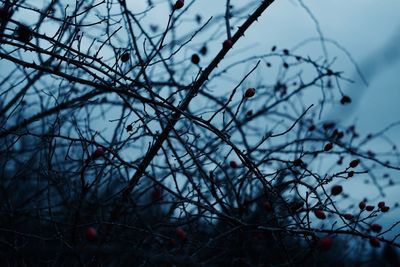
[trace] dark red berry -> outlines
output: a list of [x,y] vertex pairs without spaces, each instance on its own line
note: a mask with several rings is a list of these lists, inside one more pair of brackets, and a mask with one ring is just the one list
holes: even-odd
[[184,0],[177,0],[175,3],[174,8],[177,9],[181,9],[184,5]]
[[348,213],[349,214],[345,214],[344,217],[344,218],[348,220],[352,220],[354,217],[352,214]]
[[348,96],[344,95],[340,101],[342,105],[348,104],[351,103],[351,98]]
[[382,226],[378,224],[372,224],[371,223],[370,228],[373,232],[381,232],[382,228]]
[[163,190],[164,189],[160,186],[155,186],[151,194],[152,201],[154,202],[158,202],[162,200]]
[[233,168],[237,168],[238,166],[239,165],[235,162],[237,161],[230,161],[230,167]]
[[380,208],[384,207],[385,206],[385,202],[384,201],[380,201],[382,202],[379,202],[377,206]]
[[193,54],[191,58],[191,61],[192,63],[197,65],[197,63],[198,65],[200,61],[200,57],[196,54]]
[[323,126],[324,130],[333,129],[331,128],[335,127],[335,123],[331,122],[326,122],[328,123],[324,123]]
[[22,42],[27,43],[32,39],[32,34],[33,34],[29,27],[28,27],[24,25],[20,25],[16,30],[16,39]]
[[289,50],[287,49],[283,49],[283,53],[284,55],[288,55],[289,54]]
[[359,207],[361,210],[365,209],[366,205],[367,204],[363,201],[359,203]]
[[232,42],[230,39],[228,39],[224,41],[223,44],[223,48],[226,49],[230,49],[231,48],[233,43]]
[[129,132],[133,130],[133,126],[132,125],[128,125],[126,128],[126,131]]
[[341,185],[336,185],[332,187],[331,189],[331,193],[333,196],[340,195],[338,194],[342,193],[343,189]]
[[102,157],[105,153],[105,149],[102,147],[97,147],[95,151],[93,152],[91,157],[92,159],[96,159]]
[[332,238],[328,236],[329,237],[325,237],[318,239],[318,245],[319,249],[323,250],[321,251],[326,251],[330,249],[331,248],[333,243],[333,239]]
[[4,8],[0,8],[0,22],[5,21],[7,21],[9,19],[10,15],[11,14],[7,11],[8,10]]
[[97,230],[93,227],[88,227],[85,232],[86,238],[90,241],[92,241],[96,239],[97,237]]
[[353,177],[354,175],[354,171],[349,171],[348,173],[348,177]]
[[387,206],[385,206],[381,208],[381,211],[384,212],[388,212],[390,208]]
[[248,88],[245,93],[245,97],[248,98],[252,97],[254,96],[256,92],[255,88]]
[[356,159],[357,160],[353,160],[349,163],[349,167],[353,168],[357,167],[360,162],[360,160]]
[[372,211],[374,208],[374,206],[370,205],[368,205],[364,208],[368,211]]
[[272,204],[268,201],[264,201],[262,205],[264,210],[268,212],[272,211]]
[[301,209],[304,205],[304,203],[302,202],[293,202],[292,204],[291,202],[290,209],[293,212],[299,211],[297,210]]
[[327,143],[324,147],[324,151],[329,151],[333,148],[333,144],[331,143]]
[[180,240],[185,241],[187,237],[187,235],[183,228],[181,227],[177,227],[175,230],[176,234]]
[[200,52],[203,56],[207,54],[208,50],[206,46],[205,45],[200,49],[199,53]]
[[300,159],[297,159],[293,161],[293,166],[297,166],[295,167],[300,166],[303,164],[303,161]]
[[326,219],[326,216],[323,210],[321,209],[316,209],[318,210],[314,210],[314,213],[317,218],[322,220]]
[[374,247],[380,247],[380,242],[378,238],[374,237],[375,238],[370,238],[369,241],[371,246]]
[[122,62],[126,62],[129,61],[130,57],[130,53],[126,52],[122,54],[120,59],[121,59]]

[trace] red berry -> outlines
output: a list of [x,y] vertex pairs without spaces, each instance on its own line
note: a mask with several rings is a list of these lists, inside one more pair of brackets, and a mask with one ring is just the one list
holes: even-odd
[[183,228],[181,227],[177,227],[175,230],[177,236],[180,240],[185,241],[187,237],[187,235]]
[[184,0],[177,0],[175,3],[174,8],[177,9],[181,9],[184,5]]
[[328,123],[324,123],[323,126],[324,130],[333,129],[331,128],[335,127],[335,123],[331,122],[326,122]]
[[316,209],[318,210],[314,210],[314,213],[317,218],[322,220],[326,219],[326,216],[323,210],[321,209]]
[[383,208],[385,206],[385,202],[383,201],[382,201],[378,203],[378,207],[381,208]]
[[30,28],[26,26],[21,24],[16,30],[16,39],[20,41],[21,42],[28,43],[32,38],[32,32]]
[[161,200],[162,200],[162,198],[163,190],[161,186],[155,186],[155,187],[152,192],[151,195],[152,200],[153,202],[157,202]]
[[374,247],[380,247],[380,242],[378,238],[374,237],[375,238],[370,238],[369,241],[371,246]]
[[92,241],[96,239],[97,235],[97,230],[93,227],[88,227],[85,232],[86,238],[90,241]]
[[374,208],[375,207],[371,205],[367,205],[365,209],[368,211],[372,211]]
[[263,206],[264,210],[268,212],[271,211],[272,211],[272,205],[269,201],[265,201],[264,203],[263,201]]
[[207,54],[208,51],[206,50],[208,50],[206,46],[204,45],[200,50],[200,52],[203,56]]
[[354,217],[352,214],[348,213],[349,214],[345,214],[344,217],[344,218],[348,220],[352,220]]
[[249,98],[255,95],[256,91],[255,88],[248,88],[245,93],[245,97],[248,98]]
[[224,41],[223,44],[223,48],[226,49],[230,49],[232,46],[232,41],[229,39],[228,39]]
[[349,163],[349,167],[353,168],[357,167],[360,162],[360,160],[356,159],[357,160],[353,160]]
[[332,238],[328,236],[329,237],[324,237],[319,239],[318,242],[318,246],[321,250],[325,251],[329,250],[332,246],[333,242],[333,239]]
[[382,226],[378,224],[372,224],[371,223],[370,228],[373,232],[380,232],[382,230]]
[[291,203],[290,206],[290,210],[293,212],[295,212],[302,208],[304,205],[304,203],[302,202],[293,202],[295,203]]
[[283,49],[283,51],[284,55],[288,55],[289,54],[289,50],[287,49]]
[[329,151],[333,148],[333,144],[331,143],[329,143],[324,146],[324,151]]
[[344,95],[340,101],[342,105],[343,105],[351,103],[351,98],[349,96],[345,95]]
[[126,52],[120,56],[122,57],[120,58],[122,62],[126,62],[129,61],[130,57],[130,53]]
[[366,203],[362,201],[362,202],[359,203],[359,207],[361,210],[365,209],[366,205]]
[[233,168],[237,168],[238,166],[239,165],[235,162],[237,161],[230,161],[230,167]]
[[198,65],[200,61],[200,57],[196,54],[193,54],[191,58],[191,61],[192,63],[197,65],[197,63]]
[[354,171],[349,171],[348,173],[348,177],[353,177],[354,175]]
[[303,164],[303,161],[300,159],[297,159],[293,161],[293,166],[297,166],[295,167],[300,166]]
[[339,195],[343,190],[342,186],[340,185],[336,185],[332,187],[331,190],[331,194],[334,196]]
[[0,8],[0,22],[3,21],[5,21],[9,19],[10,15],[11,14],[7,11],[8,10],[4,8]]
[[385,206],[381,208],[381,211],[384,212],[388,212],[390,208],[387,206]]
[[102,147],[97,147],[97,148],[92,154],[92,159],[96,159],[104,155],[105,153],[105,149]]

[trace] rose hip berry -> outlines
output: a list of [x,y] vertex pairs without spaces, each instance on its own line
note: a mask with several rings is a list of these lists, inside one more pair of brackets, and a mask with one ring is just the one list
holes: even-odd
[[293,166],[296,166],[297,167],[302,165],[303,163],[303,161],[301,159],[297,159],[293,161]]
[[374,206],[370,205],[368,205],[364,208],[368,211],[372,211],[374,208]]
[[130,53],[126,52],[122,54],[120,58],[121,61],[125,63],[125,62],[129,61],[130,57]]
[[191,58],[191,62],[196,65],[199,64],[200,60],[200,58],[197,54],[193,54]]
[[237,168],[238,166],[239,165],[235,162],[237,161],[230,161],[230,167],[233,168]]
[[338,194],[342,193],[343,189],[341,185],[336,185],[332,187],[331,189],[331,193],[333,196],[340,195]]
[[92,159],[96,159],[102,157],[105,153],[105,149],[102,147],[97,147],[95,151],[93,152],[91,157]]
[[223,47],[224,49],[228,49],[232,47],[232,41],[229,39],[225,40],[223,43]]
[[356,159],[357,160],[353,160],[349,163],[349,167],[353,168],[357,167],[360,162],[360,160]]
[[175,2],[174,9],[181,9],[184,5],[184,0],[178,0]]
[[271,202],[267,201],[264,201],[262,205],[264,210],[268,212],[271,211],[272,211],[272,206]]
[[319,249],[323,250],[321,251],[326,251],[330,249],[331,248],[333,243],[333,239],[330,237],[323,237],[318,240],[318,245]]
[[177,227],[175,230],[175,232],[177,236],[180,240],[185,241],[187,237],[187,235],[185,231],[182,227]]
[[323,210],[322,209],[318,209],[314,211],[315,216],[319,219],[323,220],[326,219],[326,216]]
[[374,237],[375,238],[370,238],[369,241],[371,246],[374,247],[380,247],[380,242],[378,238]]
[[329,151],[333,148],[333,144],[331,143],[327,143],[324,147],[324,151]]
[[96,239],[97,235],[97,230],[93,227],[88,227],[85,232],[86,238],[90,241],[92,241]]
[[372,224],[371,223],[370,228],[373,232],[380,232],[382,230],[382,226],[378,224]]
[[254,96],[256,92],[255,88],[248,88],[245,93],[245,97],[248,98],[252,97]]
[[387,206],[385,206],[381,208],[381,211],[384,212],[388,212],[390,208]]
[[348,220],[352,220],[354,217],[352,214],[348,213],[349,214],[344,214],[344,216],[343,217]]
[[351,98],[349,96],[345,95],[344,95],[340,101],[342,105],[343,105],[351,103]]

